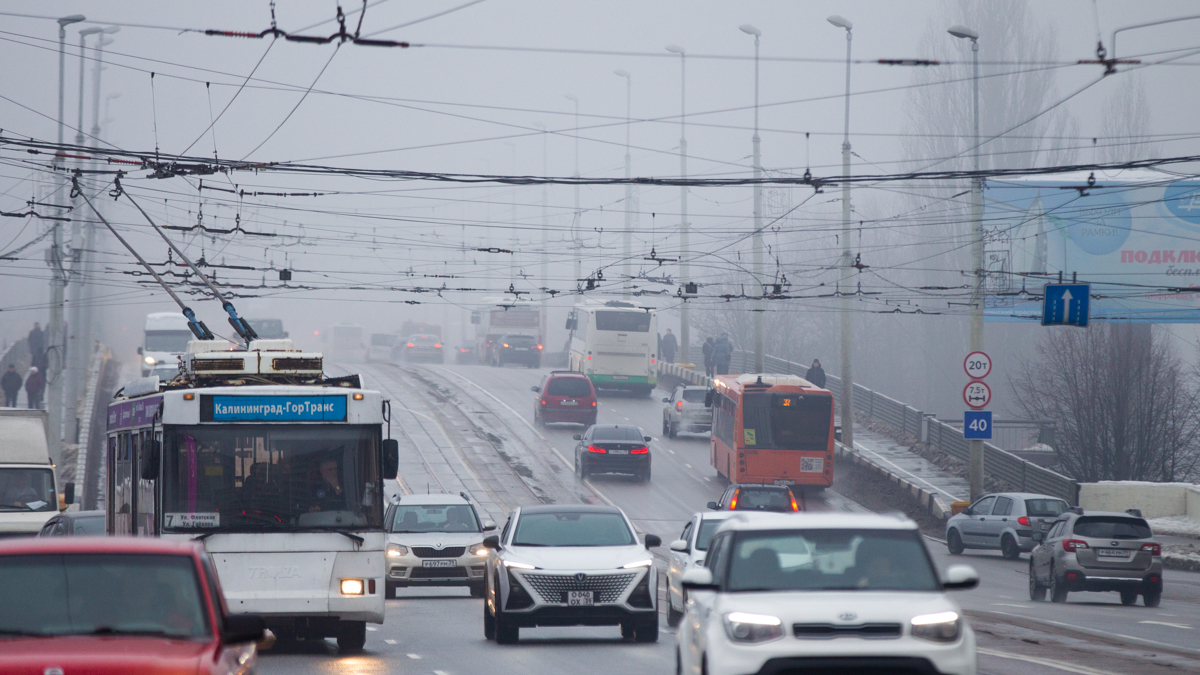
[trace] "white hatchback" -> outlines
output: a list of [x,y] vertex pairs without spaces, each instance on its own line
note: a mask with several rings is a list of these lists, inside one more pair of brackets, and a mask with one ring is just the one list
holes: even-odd
[[703,565],[709,544],[718,528],[724,521],[738,514],[733,511],[709,511],[695,514],[684,528],[679,539],[670,544],[671,551],[667,575],[668,587],[668,603],[667,622],[670,627],[678,626],[687,603],[687,597],[681,585],[682,576],[688,571]]
[[878,671],[976,675],[976,640],[959,607],[944,592],[975,587],[979,577],[970,566],[951,566],[940,581],[916,524],[902,516],[821,513],[817,514],[737,514],[720,527],[710,544],[705,565],[686,572],[681,582],[689,597],[679,635],[677,654],[680,673],[715,675],[819,670],[824,673]]

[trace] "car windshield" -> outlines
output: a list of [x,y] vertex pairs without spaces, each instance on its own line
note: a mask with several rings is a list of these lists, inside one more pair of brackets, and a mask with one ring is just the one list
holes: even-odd
[[705,401],[707,392],[705,389],[684,389],[682,393],[682,397],[684,401],[692,403],[702,403]]
[[502,344],[506,343],[514,347],[529,347],[537,345],[536,339],[532,336],[524,335],[506,335],[501,338]]
[[53,474],[50,469],[31,469],[27,468],[15,469],[0,468],[0,511],[56,511],[58,506],[54,490]]
[[825,451],[828,447],[833,400],[831,395],[813,394],[748,393],[743,396],[743,436],[745,448],[785,449],[812,451]]
[[248,322],[254,329],[259,338],[264,339],[282,339],[287,337],[287,333],[283,330],[283,322],[279,319],[253,319]]
[[610,441],[643,442],[643,437],[640,430],[634,427],[596,427],[593,432],[592,441]]
[[748,532],[737,535],[729,565],[728,585],[731,591],[815,591],[834,590],[857,591],[936,591],[941,587],[917,532],[884,530],[789,530],[785,531]]
[[162,352],[183,353],[187,351],[189,341],[193,339],[193,334],[188,330],[170,330],[166,331],[145,331],[144,350],[151,352]]
[[1108,539],[1126,540],[1151,538],[1153,535],[1150,527],[1144,519],[1130,517],[1112,516],[1085,516],[1079,518],[1075,523],[1072,529],[1073,533],[1078,536]]
[[246,424],[242,425],[167,427],[164,436],[163,526],[165,530],[216,528],[252,531],[311,528],[382,529],[383,494],[379,471],[379,428],[368,425],[323,426]]
[[717,530],[725,520],[706,519],[701,521],[699,530],[697,534],[695,546],[696,550],[705,551],[707,550],[711,541]]
[[458,533],[481,532],[474,510],[467,504],[397,505],[392,518],[389,531],[395,533],[423,533],[427,532],[448,533]]
[[648,312],[642,311],[597,311],[595,315],[596,329],[602,331],[633,332],[649,332],[652,315]]
[[44,636],[79,634],[126,634],[161,635],[177,638],[205,638],[210,633],[195,566],[191,556],[172,555],[89,554],[0,555],[0,608],[0,634],[27,634]]
[[743,487],[738,490],[734,510],[792,511],[792,496],[789,490],[785,489],[757,488],[751,488]]
[[72,534],[78,536],[102,536],[106,535],[105,518],[103,515],[72,518]]
[[550,379],[547,389],[547,395],[556,396],[562,396],[582,398],[587,398],[592,396],[592,388],[588,379],[577,377],[562,377]]
[[1031,517],[1056,517],[1062,514],[1069,508],[1065,501],[1054,499],[1025,499],[1027,515]]
[[557,512],[542,512],[522,514],[517,524],[512,544],[518,546],[629,546],[636,542],[622,514],[570,511]]

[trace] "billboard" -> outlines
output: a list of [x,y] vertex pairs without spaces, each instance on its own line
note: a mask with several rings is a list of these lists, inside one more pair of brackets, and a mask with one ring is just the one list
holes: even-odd
[[1091,319],[1150,323],[1200,323],[1200,180],[1149,170],[1102,173],[1072,173],[986,181],[983,212],[986,301],[986,314],[988,321],[1019,321],[1041,319],[1043,286],[1050,283],[1075,281],[1091,284]]

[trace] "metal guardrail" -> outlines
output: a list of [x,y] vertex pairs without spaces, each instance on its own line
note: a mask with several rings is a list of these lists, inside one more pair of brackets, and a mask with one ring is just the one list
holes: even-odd
[[[940,451],[965,462],[969,462],[970,452],[969,443],[963,436],[961,429],[936,420],[932,416],[901,402],[855,383],[854,403],[856,410],[870,418],[883,422],[904,434],[911,435],[928,443]],[[990,443],[984,443],[985,474],[994,476],[1022,491],[1041,493],[1061,498],[1075,506],[1078,502],[1078,483],[1073,479],[1023,459]],[[764,366],[768,372],[804,375],[809,368],[803,364],[765,355]],[[660,364],[660,371],[697,385],[711,385],[710,379],[702,374],[675,364]],[[735,372],[747,372],[753,369],[753,354],[735,350],[731,363],[731,370]],[[828,374],[826,386],[840,402],[842,389],[841,378]]]

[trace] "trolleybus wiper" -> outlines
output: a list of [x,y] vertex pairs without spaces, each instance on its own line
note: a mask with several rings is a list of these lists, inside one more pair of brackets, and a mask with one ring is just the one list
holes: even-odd
[[360,546],[366,542],[364,538],[342,530],[330,527],[304,527],[306,528],[288,530],[291,532],[323,532],[340,534],[350,539]]

